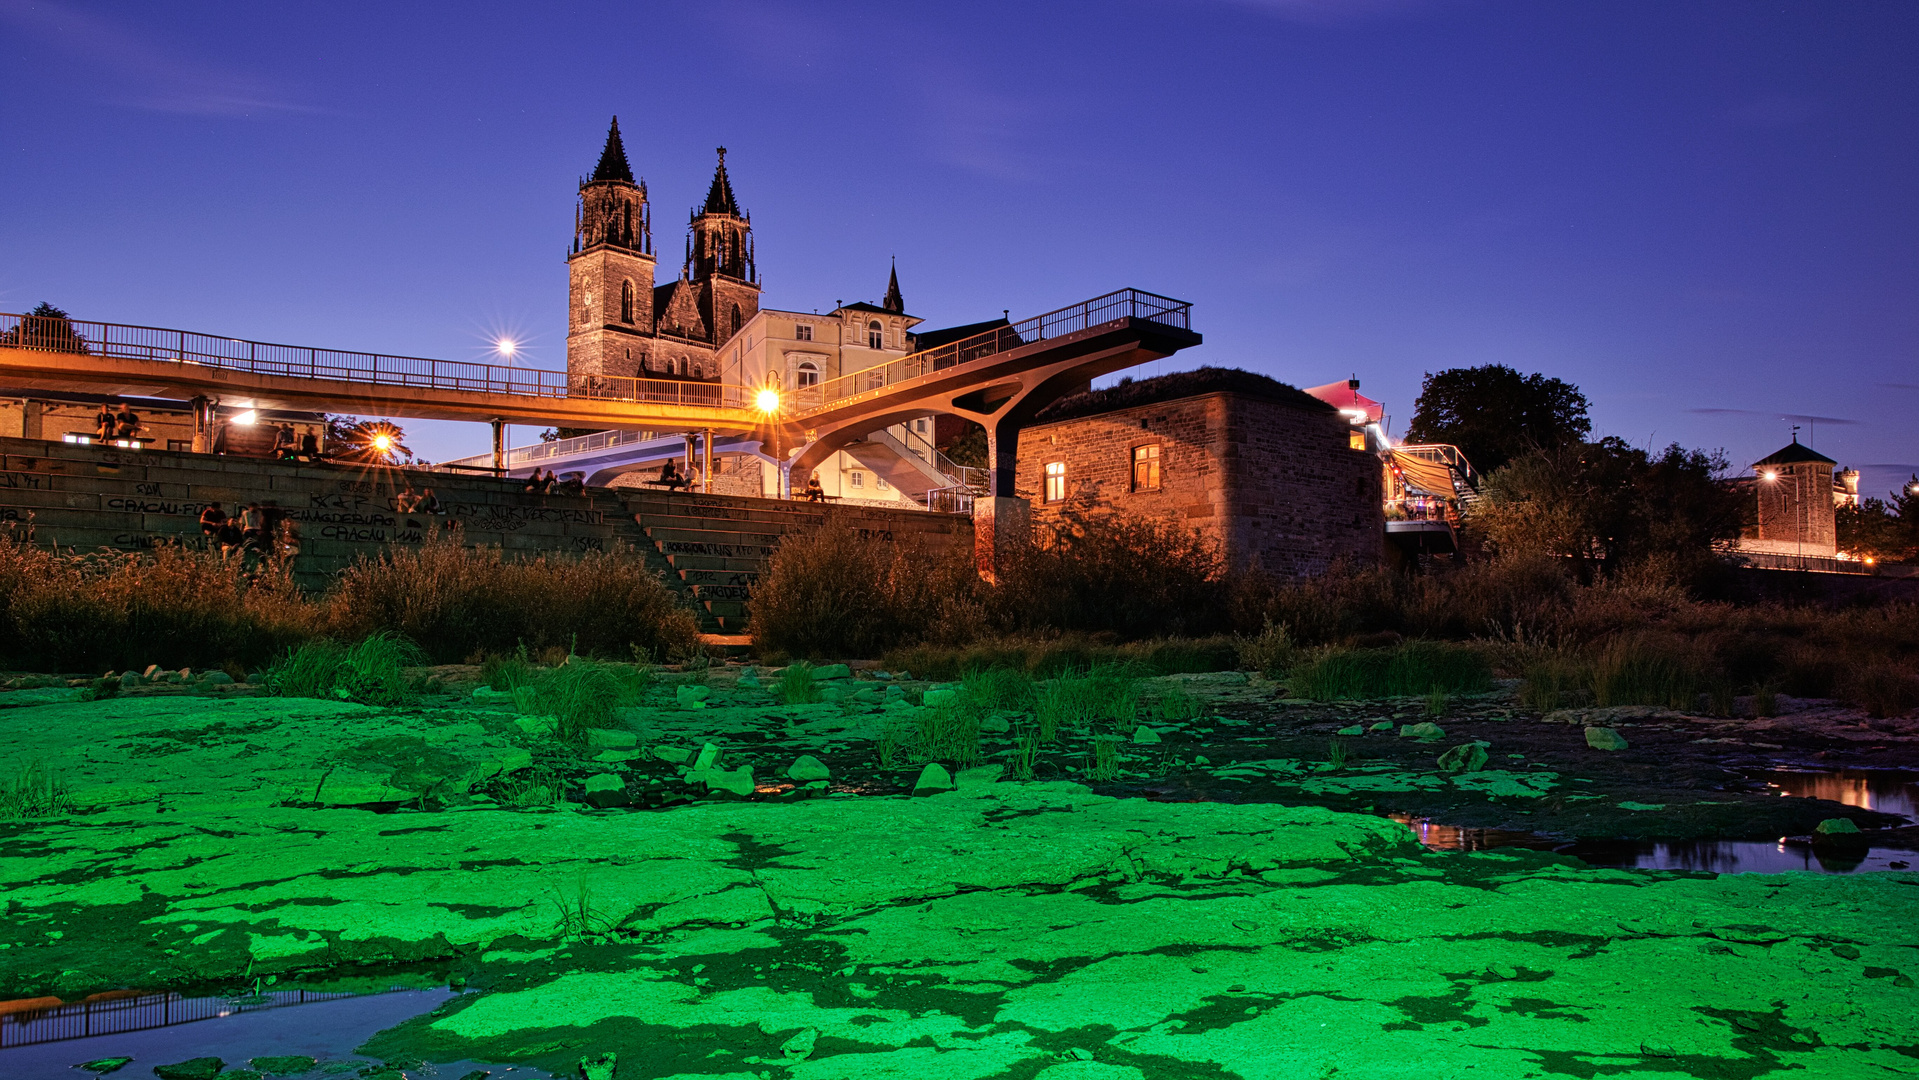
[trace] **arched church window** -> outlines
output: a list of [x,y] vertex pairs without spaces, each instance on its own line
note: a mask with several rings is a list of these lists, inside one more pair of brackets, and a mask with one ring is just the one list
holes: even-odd
[[704,378],[704,369],[702,364],[694,364],[692,370],[692,377],[697,378]]
[[740,307],[736,304],[731,306],[731,327],[732,333],[736,334],[742,329],[742,313]]
[[819,367],[813,362],[806,361],[799,363],[796,374],[796,388],[804,389],[818,386],[820,379]]
[[868,347],[876,350],[883,347],[883,327],[878,321],[870,321],[868,327]]
[[633,284],[629,279],[622,283],[621,300],[621,318],[624,323],[630,324],[634,322],[634,293]]

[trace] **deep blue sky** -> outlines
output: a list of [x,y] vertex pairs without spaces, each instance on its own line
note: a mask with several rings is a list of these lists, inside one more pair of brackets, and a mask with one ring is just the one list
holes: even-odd
[[[879,296],[895,254],[910,310],[937,325],[1046,310],[1127,284],[1192,300],[1206,345],[1165,365],[1239,365],[1305,386],[1358,374],[1403,431],[1423,372],[1495,361],[1584,387],[1599,430],[1637,442],[1723,448],[1740,467],[1786,442],[1792,415],[1817,417],[1817,448],[1867,472],[1867,491],[1881,494],[1919,464],[1919,4],[1522,0],[1133,0],[1080,4],[752,3],[174,4],[0,1],[0,311],[49,300],[80,316],[288,342],[452,358],[477,358],[497,328],[525,336],[541,366],[562,365],[567,246],[576,178],[591,168],[613,113],[656,203],[655,239],[672,272],[688,208],[703,195],[720,143],[755,225],[768,305],[804,309]],[[433,459],[484,449],[483,427],[420,424],[414,448]]]

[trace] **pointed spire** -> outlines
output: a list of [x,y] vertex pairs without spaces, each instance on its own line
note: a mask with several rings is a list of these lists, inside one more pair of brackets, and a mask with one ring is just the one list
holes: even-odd
[[702,212],[704,214],[724,214],[738,217],[742,215],[730,184],[725,165],[726,147],[717,147],[718,163]]
[[604,150],[592,176],[593,182],[613,181],[634,182],[634,177],[623,147],[616,116],[612,120]]
[[888,288],[881,306],[887,311],[900,314],[905,313],[903,297],[899,286],[895,259],[891,270]]

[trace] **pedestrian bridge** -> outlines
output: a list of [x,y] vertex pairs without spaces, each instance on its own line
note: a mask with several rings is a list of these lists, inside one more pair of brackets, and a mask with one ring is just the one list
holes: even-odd
[[[1125,289],[783,395],[776,409],[761,410],[757,387],[659,379],[597,376],[570,378],[567,373],[506,365],[288,346],[156,328],[22,315],[0,315],[0,384],[19,390],[67,391],[210,402],[229,407],[318,411],[415,418],[596,428],[710,432],[773,450],[769,457],[793,462],[795,477],[804,477],[830,454],[911,417],[950,412],[986,424],[1000,486],[1011,492],[1012,431],[1052,400],[1082,388],[1094,377],[1163,357],[1201,341],[1190,328],[1190,303],[1138,290]],[[601,445],[587,448],[599,473],[618,465]],[[547,457],[544,466],[568,472],[571,462]],[[634,453],[658,455],[659,448],[635,442]],[[494,462],[504,467],[503,447],[496,447]]]

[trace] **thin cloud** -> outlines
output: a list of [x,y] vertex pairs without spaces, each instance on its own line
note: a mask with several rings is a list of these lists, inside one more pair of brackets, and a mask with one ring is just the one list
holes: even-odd
[[1685,411],[1697,415],[1740,415],[1762,417],[1780,420],[1797,420],[1829,425],[1856,426],[1861,422],[1851,419],[1801,414],[1730,408],[1693,408]]
[[206,63],[140,35],[118,23],[63,5],[23,0],[0,0],[0,22],[10,24],[24,36],[76,58],[88,70],[82,76],[118,88],[109,98],[130,107],[187,115],[244,116],[263,112],[326,113],[333,111],[297,102],[266,80]]

